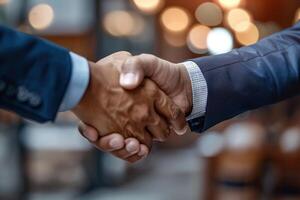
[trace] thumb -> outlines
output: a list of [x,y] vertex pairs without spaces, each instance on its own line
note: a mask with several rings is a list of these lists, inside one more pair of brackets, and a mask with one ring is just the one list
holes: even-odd
[[155,69],[155,63],[154,65],[155,57],[155,56],[142,54],[144,55],[131,57],[126,60],[123,64],[120,70],[120,85],[124,88],[130,90],[137,88],[142,82],[144,80],[145,76],[150,77]]

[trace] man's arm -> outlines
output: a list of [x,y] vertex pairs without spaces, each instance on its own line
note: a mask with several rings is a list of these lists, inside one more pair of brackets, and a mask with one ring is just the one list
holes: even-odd
[[0,106],[1,108],[13,111],[26,118],[40,122],[44,122],[54,120],[58,111],[64,111],[72,109],[79,102],[85,91],[89,80],[89,70],[87,61],[83,58],[63,48],[57,46],[47,41],[0,26],[0,82]]
[[258,108],[262,106],[272,104],[296,95],[300,94],[300,82],[299,78],[300,62],[300,22],[293,27],[273,35],[262,40],[254,45],[234,50],[226,54],[196,59],[193,60],[199,67],[204,76],[207,83],[208,91],[207,105],[205,115],[200,118],[193,119],[190,123],[194,131],[201,132],[216,124],[246,111]]

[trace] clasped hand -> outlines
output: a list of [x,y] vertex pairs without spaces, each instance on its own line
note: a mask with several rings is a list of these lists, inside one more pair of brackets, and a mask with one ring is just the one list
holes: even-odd
[[[97,63],[90,63],[90,82],[87,90],[79,105],[72,110],[80,120],[90,128],[90,133],[94,128],[94,133],[87,134],[87,130],[83,131],[83,135],[98,148],[105,151],[110,151],[106,141],[109,141],[112,147],[115,139],[115,148],[118,137],[121,142],[135,144],[131,141],[138,141],[141,145],[138,152],[130,153],[121,145],[111,153],[130,162],[134,162],[138,160],[151,149],[152,141],[165,141],[172,132],[179,134],[183,134],[188,131],[185,116],[188,109],[176,102],[184,102],[181,95],[173,94],[166,85],[156,80],[144,79],[144,76],[150,73],[154,74],[154,71],[141,70],[145,62],[138,63],[136,59],[126,52],[120,52],[111,55],[101,60]],[[128,66],[133,67],[134,70],[139,71],[140,75],[135,77],[132,73],[121,74],[125,71],[129,69]],[[166,81],[173,81],[172,74],[167,74],[167,77],[157,77],[161,80]],[[144,55],[144,61],[155,58],[156,57]],[[133,84],[128,81],[128,76],[133,80]],[[171,85],[176,87],[177,81]],[[156,85],[162,86],[163,91]],[[165,76],[163,73],[159,75]],[[168,97],[165,93],[168,93]]]

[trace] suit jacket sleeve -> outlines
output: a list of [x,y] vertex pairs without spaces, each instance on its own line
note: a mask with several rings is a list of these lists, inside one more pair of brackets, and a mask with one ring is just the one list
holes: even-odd
[[29,119],[40,122],[44,122],[54,120],[59,107],[70,79],[72,67],[71,64],[71,59],[68,50],[62,48],[43,40],[0,26],[0,107],[8,110],[13,111],[22,116]]
[[254,45],[234,50],[229,53],[221,55],[196,59],[192,60],[197,63],[201,70],[206,80],[208,89],[208,97],[205,117],[195,119],[190,122],[191,126],[194,131],[202,132],[218,123],[235,116],[243,112],[261,107],[262,106],[272,104],[296,95],[300,94],[300,82],[299,78],[300,64],[300,22],[293,27],[282,32],[273,35],[262,40]]

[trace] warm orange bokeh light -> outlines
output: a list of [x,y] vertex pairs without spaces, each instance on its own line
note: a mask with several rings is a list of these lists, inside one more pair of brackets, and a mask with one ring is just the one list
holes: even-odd
[[190,24],[190,17],[188,13],[185,9],[178,7],[172,7],[167,9],[162,13],[161,18],[161,22],[164,28],[169,31],[172,32],[181,32],[186,31]]
[[112,35],[118,37],[125,37],[137,35],[141,33],[143,31],[144,27],[144,22],[140,17],[133,14],[129,12],[119,10],[121,11],[114,11],[109,13],[105,15],[104,20],[104,27],[107,32]]
[[206,53],[207,51],[207,37],[211,29],[209,27],[202,25],[195,25],[190,31],[188,35],[187,41],[189,49],[193,52],[196,53]]
[[165,2],[165,0],[132,0],[136,7],[140,10],[145,13],[152,14],[157,13],[163,6]]
[[53,9],[50,5],[46,4],[38,4],[31,9],[29,13],[29,22],[31,26],[35,29],[40,30],[48,28],[52,23],[54,19],[54,13]]
[[241,32],[245,31],[249,28],[251,20],[252,20],[250,15],[249,12],[243,9],[237,8],[238,9],[234,9],[230,10],[228,14],[227,15],[227,22],[232,29],[237,32]]
[[259,39],[259,31],[255,24],[251,23],[250,24],[247,30],[242,32],[236,32],[236,37],[239,43],[243,45],[250,45],[256,43]]
[[241,2],[241,0],[218,0],[220,4],[223,8],[229,9],[234,8],[239,6]]
[[216,26],[222,23],[223,17],[223,13],[220,7],[213,3],[207,2],[202,4],[196,9],[196,10],[195,14],[196,18],[201,24],[209,26]]

